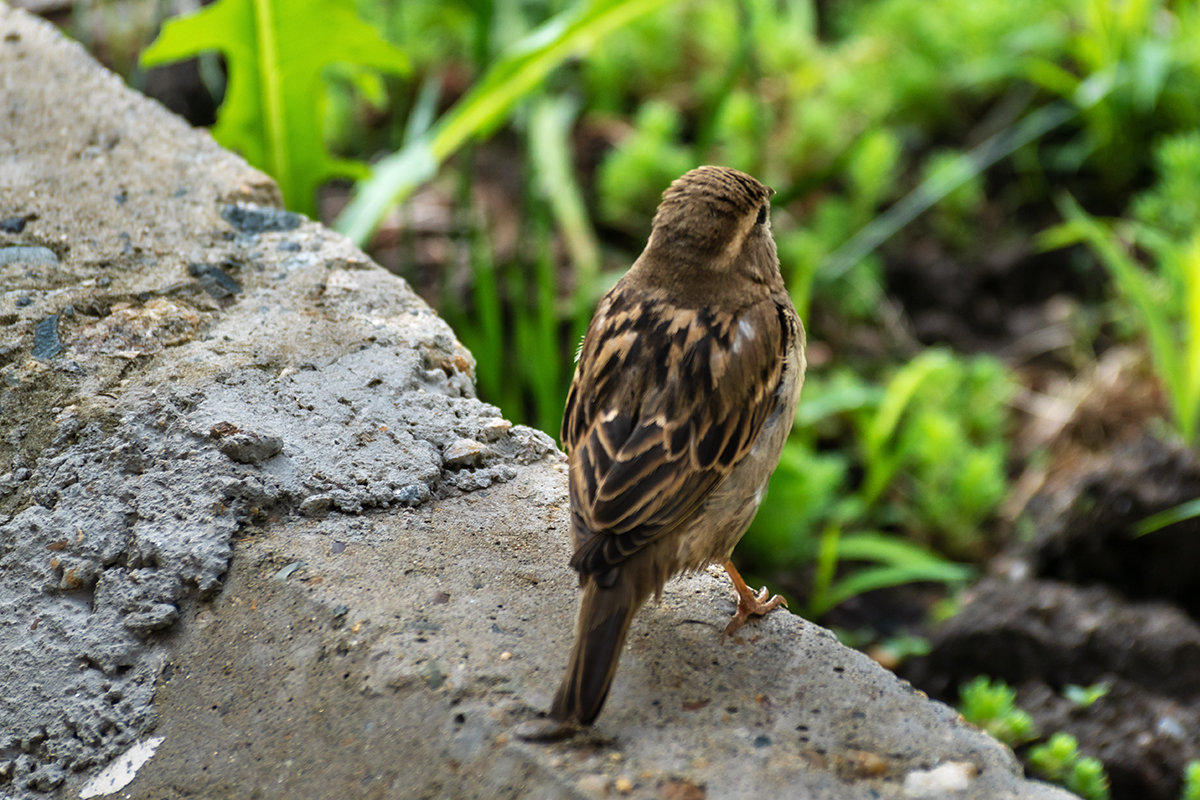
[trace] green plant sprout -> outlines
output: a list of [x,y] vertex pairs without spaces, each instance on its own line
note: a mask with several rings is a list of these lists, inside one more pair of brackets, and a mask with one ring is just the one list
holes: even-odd
[[1073,684],[1068,684],[1063,687],[1062,696],[1078,708],[1086,708],[1105,696],[1111,690],[1111,684],[1107,682],[1101,682],[1088,686],[1081,686]]
[[1035,723],[1028,713],[1016,706],[1016,691],[1002,681],[993,682],[986,676],[981,675],[960,687],[960,701],[959,708],[965,719],[1011,747],[1033,740],[1038,736]]
[[1108,778],[1100,761],[1093,757],[1085,757],[1079,753],[1077,739],[1064,732],[1059,732],[1052,735],[1047,742],[1031,747],[1028,756],[1033,771],[1051,782],[1057,783],[1089,800],[1108,800],[1110,795]]

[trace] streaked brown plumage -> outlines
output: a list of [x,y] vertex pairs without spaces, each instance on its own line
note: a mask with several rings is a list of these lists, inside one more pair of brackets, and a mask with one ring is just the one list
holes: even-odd
[[605,701],[634,614],[651,594],[659,594],[669,577],[717,563],[726,565],[739,596],[738,611],[725,632],[732,632],[752,614],[765,613],[783,601],[749,591],[729,562],[730,553],[752,520],[792,424],[804,373],[804,331],[782,279],[769,221],[770,188],[734,169],[708,166],[692,170],[670,185],[656,214],[648,245],[629,271],[601,301],[585,337],[563,418],[562,435],[569,457],[571,532],[576,551],[570,563],[579,573],[583,593],[576,640],[566,674],[549,713],[555,727],[542,727],[541,734],[561,735],[576,724],[591,724]]

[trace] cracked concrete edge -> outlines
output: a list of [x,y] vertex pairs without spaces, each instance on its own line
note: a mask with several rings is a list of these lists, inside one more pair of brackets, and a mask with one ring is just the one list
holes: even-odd
[[7,425],[0,487],[1,643],[16,656],[0,669],[0,708],[6,723],[0,736],[0,783],[20,792],[52,792],[72,774],[93,769],[123,750],[155,723],[152,691],[166,653],[164,638],[179,622],[181,606],[220,591],[235,533],[298,512],[311,517],[420,505],[515,478],[519,466],[556,453],[549,436],[505,421],[496,408],[474,399],[472,358],[449,329],[403,282],[378,269],[344,239],[296,215],[250,202],[278,197],[270,181],[153,103],[129,91],[46,24],[0,5],[0,84],[3,88],[0,218],[10,221],[0,242],[0,405]]

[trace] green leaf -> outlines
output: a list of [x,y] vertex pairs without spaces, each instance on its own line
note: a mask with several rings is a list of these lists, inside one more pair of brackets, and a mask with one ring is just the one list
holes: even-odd
[[1164,528],[1176,523],[1193,518],[1200,517],[1200,497],[1152,515],[1141,521],[1135,528],[1135,536],[1142,536]]
[[1107,682],[1100,682],[1089,686],[1083,686],[1072,684],[1067,684],[1063,687],[1062,696],[1075,706],[1081,708],[1086,708],[1105,696],[1111,688],[1111,684]]
[[[574,102],[565,97],[547,97],[539,98],[529,118],[530,158],[538,184],[550,208],[568,251],[574,268],[576,286],[570,310],[572,321],[572,339],[581,339],[585,333],[593,310],[600,296],[600,255],[598,241],[589,217],[583,193],[576,179],[570,146],[571,129],[577,113]],[[555,306],[555,286],[552,274],[549,286],[538,285],[549,310]],[[547,330],[547,334],[554,340],[554,330]]]
[[940,561],[914,565],[873,567],[857,571],[845,578],[837,581],[828,591],[825,598],[826,606],[822,611],[835,607],[846,600],[869,591],[917,582],[955,583],[967,580],[973,572],[967,567],[947,561]]
[[[970,567],[946,560],[930,550],[899,538],[880,533],[859,533],[839,536],[836,528],[832,527],[823,534],[817,569],[814,579],[809,611],[814,617],[853,597],[868,591],[915,582],[932,582],[955,583],[969,579],[975,573]],[[860,561],[877,562],[879,566],[862,569],[834,582],[833,577],[834,565],[846,561]]]
[[930,349],[911,361],[894,376],[887,386],[877,413],[871,418],[863,435],[864,457],[868,470],[864,478],[862,494],[867,505],[873,504],[890,482],[904,455],[898,448],[887,449],[886,445],[893,440],[901,418],[917,390],[923,382],[944,371],[951,361],[946,352]]
[[839,547],[839,558],[844,561],[849,560],[873,561],[898,566],[924,566],[929,565],[950,566],[962,577],[969,577],[971,573],[970,568],[947,561],[929,549],[901,538],[880,533],[858,533],[842,536]]
[[1185,765],[1184,772],[1184,785],[1180,796],[1182,800],[1200,800],[1200,760],[1192,760]]
[[[591,0],[549,20],[511,48],[452,109],[439,119],[426,137],[386,158],[376,166],[368,180],[357,188],[355,195],[334,226],[358,244],[363,244],[391,205],[401,201],[430,176],[431,172],[468,140],[486,135],[505,119],[513,105],[538,86],[548,73],[568,58],[584,53],[603,37],[634,19],[665,5],[668,0]],[[426,151],[416,159],[408,152],[412,147]],[[420,166],[419,170],[409,169],[414,164]]]
[[356,15],[351,0],[220,0],[198,12],[167,21],[157,39],[141,54],[142,67],[150,67],[194,56],[210,49],[224,53],[229,73],[227,92],[212,133],[222,145],[238,151],[253,165],[267,172],[279,183],[287,206],[312,216],[316,210],[316,189],[323,181],[340,176],[358,177],[366,173],[365,163],[330,157],[322,140],[325,93],[321,74],[332,64],[354,65],[403,75],[409,68],[407,57]]

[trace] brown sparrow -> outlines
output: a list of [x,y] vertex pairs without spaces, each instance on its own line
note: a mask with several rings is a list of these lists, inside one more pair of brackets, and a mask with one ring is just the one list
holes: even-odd
[[805,368],[805,333],[782,279],[769,220],[770,189],[748,175],[727,167],[703,166],[684,174],[664,192],[645,251],[600,303],[584,339],[564,413],[562,436],[569,458],[570,525],[575,551],[570,563],[579,574],[583,591],[576,642],[548,719],[521,732],[527,738],[554,738],[597,718],[608,693],[635,612],[673,576],[720,562],[729,573],[738,596],[737,611],[724,631],[731,634],[752,615],[765,614],[785,601],[750,590],[735,569],[729,555],[754,517],[792,425]]

